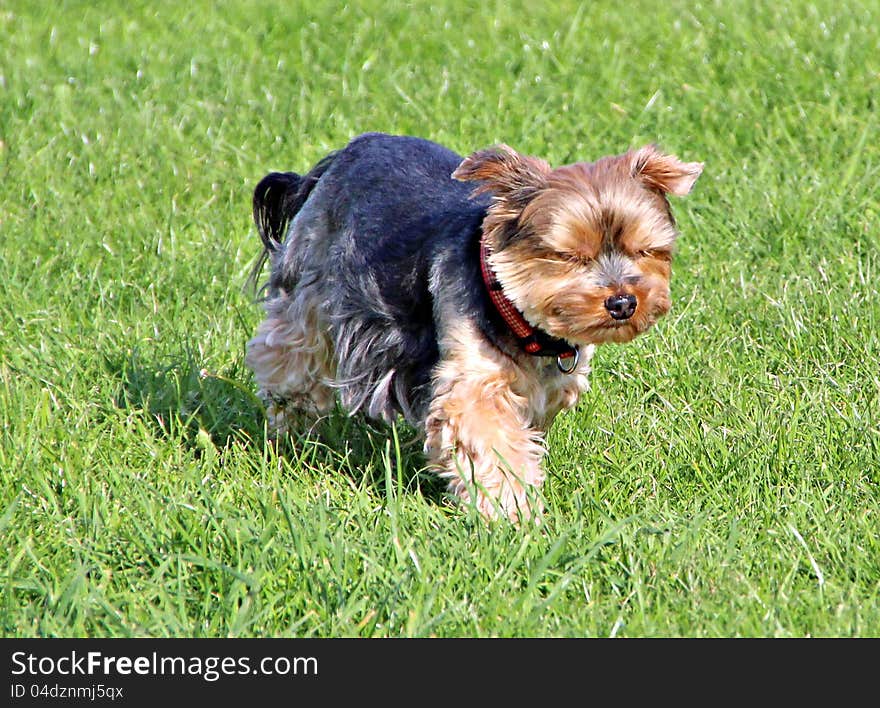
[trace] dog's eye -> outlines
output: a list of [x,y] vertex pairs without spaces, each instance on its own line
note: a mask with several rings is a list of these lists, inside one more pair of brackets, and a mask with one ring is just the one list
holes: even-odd
[[638,251],[638,255],[643,258],[654,258],[660,260],[667,261],[671,261],[671,252],[659,249],[645,249]]
[[590,265],[594,260],[588,256],[584,254],[576,253],[570,253],[565,255],[565,260],[571,263],[578,265]]

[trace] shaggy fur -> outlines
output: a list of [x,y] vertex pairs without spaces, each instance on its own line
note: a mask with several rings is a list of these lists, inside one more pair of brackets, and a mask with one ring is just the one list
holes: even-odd
[[[670,267],[676,231],[666,194],[687,194],[702,170],[702,163],[685,163],[650,146],[618,156],[552,169],[544,160],[520,155],[504,144],[464,158],[428,140],[372,133],[360,136],[316,165],[308,174],[270,173],[254,192],[254,217],[264,245],[263,259],[271,259],[265,319],[248,345],[246,362],[253,370],[274,431],[280,432],[293,425],[301,414],[321,415],[338,399],[346,410],[390,421],[400,414],[424,432],[428,460],[459,499],[472,501],[487,518],[503,515],[515,521],[532,518],[542,507],[532,490],[543,482],[544,434],[559,411],[574,405],[588,384],[589,362],[597,343],[630,341],[668,311]],[[480,263],[481,242],[488,254],[487,264],[506,297],[546,344],[578,351],[579,359],[570,373],[546,346],[536,355],[529,354],[489,296]]]

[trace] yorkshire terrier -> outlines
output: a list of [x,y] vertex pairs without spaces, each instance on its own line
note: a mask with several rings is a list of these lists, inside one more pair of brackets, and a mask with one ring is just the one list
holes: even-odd
[[274,436],[292,427],[302,415],[318,416],[331,410],[337,397],[346,410],[390,421],[401,415],[422,432],[429,465],[449,483],[449,491],[490,518],[505,516],[516,522],[536,517],[543,508],[534,489],[543,483],[544,436],[559,410],[572,407],[588,386],[589,363],[597,344],[628,341],[645,331],[670,309],[669,277],[677,231],[666,195],[686,195],[702,171],[702,163],[681,161],[651,145],[619,155],[553,168],[544,160],[523,155],[503,144],[462,157],[442,146],[419,138],[367,133],[321,160],[308,174],[270,173],[259,182],[253,197],[254,217],[264,248],[255,273],[271,258],[264,320],[247,346],[246,362],[253,370]]

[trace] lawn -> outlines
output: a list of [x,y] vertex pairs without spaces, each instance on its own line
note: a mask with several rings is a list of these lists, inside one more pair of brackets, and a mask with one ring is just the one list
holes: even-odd
[[[6,636],[309,636],[880,637],[880,237],[880,3],[785,0],[781,2],[385,2],[10,2],[0,8],[0,634]],[[277,452],[265,440],[265,420],[243,353],[262,315],[246,280],[260,246],[250,216],[252,187],[268,170],[305,170],[328,151],[367,130],[420,135],[466,153],[501,141],[560,165],[651,143],[706,167],[692,194],[673,203],[681,235],[673,272],[673,312],[632,344],[599,348],[589,393],[550,430],[545,521],[539,528],[492,524],[451,503],[428,470],[413,431],[338,414]]]

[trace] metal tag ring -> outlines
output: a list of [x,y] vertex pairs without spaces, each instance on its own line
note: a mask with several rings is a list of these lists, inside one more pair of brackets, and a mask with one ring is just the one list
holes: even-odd
[[557,356],[557,366],[560,372],[564,374],[570,374],[577,368],[579,361],[579,349],[575,347],[573,356],[563,358],[562,356]]

